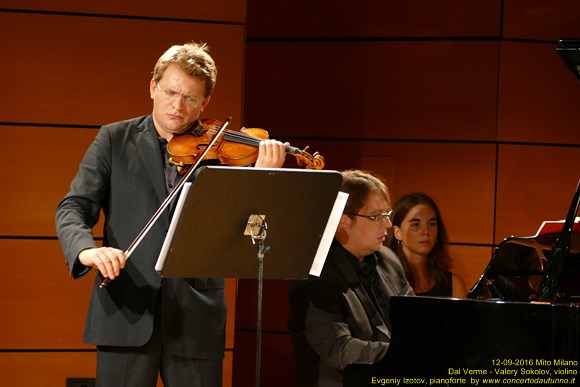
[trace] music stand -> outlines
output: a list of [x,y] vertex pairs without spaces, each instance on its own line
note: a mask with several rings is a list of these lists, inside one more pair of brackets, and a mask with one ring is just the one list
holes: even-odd
[[580,39],[560,39],[556,47],[556,50],[568,67],[570,69],[580,83]]
[[[169,248],[162,270],[162,276],[173,278],[203,277],[216,278],[245,278],[258,279],[257,347],[256,352],[256,385],[259,386],[261,339],[262,279],[303,279],[307,277],[321,240],[340,188],[342,177],[337,171],[303,170],[299,169],[267,169],[240,167],[207,166],[201,168],[185,197],[183,210],[173,218],[177,221],[175,232],[169,235]],[[267,265],[263,265],[264,253],[268,253]],[[269,247],[263,244],[267,237]]]

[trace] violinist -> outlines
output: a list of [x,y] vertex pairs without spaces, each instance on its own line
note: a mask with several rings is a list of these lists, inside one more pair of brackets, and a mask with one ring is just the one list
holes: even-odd
[[[56,224],[59,239],[65,254],[70,275],[76,280],[96,270],[83,341],[97,346],[97,386],[155,387],[159,374],[165,386],[192,386],[217,387],[222,385],[222,360],[224,356],[226,311],[223,279],[194,278],[182,279],[161,278],[154,267],[170,221],[169,210],[162,214],[128,260],[125,250],[156,211],[180,178],[174,165],[170,163],[167,147],[174,137],[196,124],[209,102],[216,82],[217,68],[206,44],[189,43],[170,47],[155,64],[149,90],[153,105],[152,114],[103,126],[88,149],[66,195],[57,207]],[[254,167],[277,168],[284,164],[287,144],[267,139],[260,142]],[[91,229],[97,224],[101,210],[105,218],[103,246],[96,245]],[[105,279],[110,283],[104,288],[99,286]]]

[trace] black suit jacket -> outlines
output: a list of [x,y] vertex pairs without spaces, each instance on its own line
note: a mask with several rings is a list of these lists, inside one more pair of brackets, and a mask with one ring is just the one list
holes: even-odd
[[[355,265],[350,261],[358,259],[345,249],[335,240],[332,245],[320,277],[312,277],[305,281],[297,281],[292,284],[289,297],[290,307],[289,325],[296,362],[295,385],[303,387],[337,387],[342,386],[342,371],[349,363],[371,363],[380,360],[387,352],[391,335],[389,321],[377,309],[358,276]],[[393,295],[413,295],[413,291],[407,280],[397,256],[389,248],[384,247],[374,254],[377,260],[377,271],[381,285],[388,300]],[[384,313],[388,316],[388,310]]]
[[[102,276],[95,277],[83,341],[98,345],[121,346],[142,346],[151,336],[156,306],[160,300],[162,336],[167,347],[175,355],[211,359],[222,358],[224,353],[226,312],[223,279],[163,279],[154,269],[170,220],[168,209],[159,219],[131,255],[123,272],[105,288],[99,288]],[[126,250],[158,209],[168,194],[165,183],[163,152],[151,116],[146,116],[103,126],[87,151],[71,184],[70,190],[58,206],[56,218],[57,231],[72,278],[78,278],[91,271],[77,260],[80,250],[97,246],[91,230],[98,221],[100,212],[105,216],[104,238],[103,245]]]

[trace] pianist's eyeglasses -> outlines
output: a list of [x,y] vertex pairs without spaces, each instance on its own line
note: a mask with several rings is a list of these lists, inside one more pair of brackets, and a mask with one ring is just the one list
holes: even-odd
[[366,218],[378,224],[382,224],[384,223],[391,222],[391,218],[392,210],[388,210],[390,211],[385,212],[375,215],[366,215],[354,213],[345,213],[348,215],[361,217]]

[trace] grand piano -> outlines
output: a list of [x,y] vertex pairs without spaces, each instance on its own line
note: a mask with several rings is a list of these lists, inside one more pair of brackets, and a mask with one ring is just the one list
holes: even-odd
[[503,385],[507,384],[580,385],[580,235],[580,218],[576,218],[580,202],[580,181],[564,222],[547,223],[534,237],[508,237],[496,247],[490,263],[478,281],[468,293],[467,299],[452,299],[429,297],[392,297],[390,314],[392,327],[391,345],[385,357],[375,364],[351,364],[345,368],[343,383],[344,387],[357,387],[387,385]]
[[[395,296],[390,300],[390,316],[392,327],[391,344],[385,357],[375,364],[352,364],[347,366],[343,375],[343,387],[387,386],[392,385],[463,386],[488,385],[492,386],[519,385],[580,385],[580,218],[576,217],[580,203],[580,181],[564,222],[547,223],[533,237],[507,237],[496,248],[486,269],[465,299]],[[580,40],[560,40],[556,50],[580,82]]]

